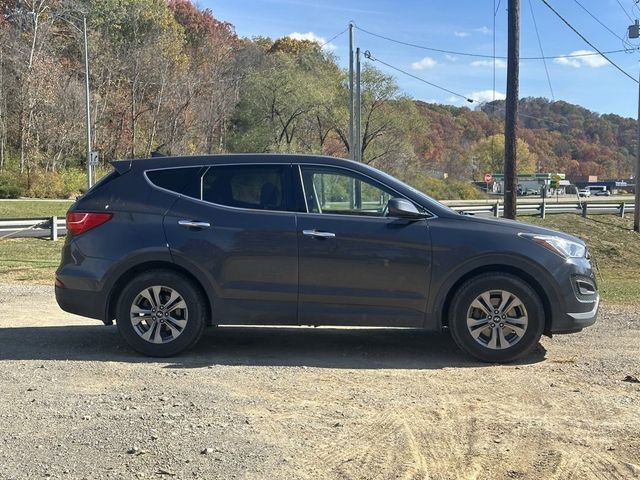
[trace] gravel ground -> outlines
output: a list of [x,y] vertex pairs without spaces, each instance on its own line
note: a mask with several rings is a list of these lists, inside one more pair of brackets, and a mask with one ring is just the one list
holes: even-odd
[[193,352],[163,362],[138,356],[122,343],[115,328],[59,311],[50,287],[0,284],[0,479],[62,478],[299,479],[640,479],[640,384],[632,381],[640,376],[640,314],[634,308],[603,305],[599,322],[582,333],[543,339],[536,351],[522,362],[505,366],[479,364],[460,353],[448,336],[413,331],[364,329],[211,328]]

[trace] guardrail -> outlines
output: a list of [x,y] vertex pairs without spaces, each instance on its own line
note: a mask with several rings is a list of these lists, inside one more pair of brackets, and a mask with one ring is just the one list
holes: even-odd
[[[627,213],[633,212],[635,204],[624,202],[570,202],[558,203],[540,202],[538,203],[522,203],[517,205],[517,214],[537,216],[544,218],[547,214],[568,213],[580,214],[585,217],[589,214],[615,214],[623,217]],[[56,241],[59,236],[66,235],[65,218],[53,217],[44,218],[16,219],[0,220],[0,240],[6,238],[49,238]],[[463,213],[498,216],[502,216],[505,207],[499,202],[472,202],[458,203],[449,200],[448,206],[454,210]]]
[[57,240],[59,236],[66,236],[66,229],[65,218],[59,218],[54,216],[45,218],[11,219],[0,220],[0,240],[6,238],[49,238],[53,240]]
[[[635,207],[634,203],[622,202],[573,202],[553,203],[540,201],[539,203],[521,203],[517,205],[517,214],[539,216],[544,219],[547,214],[562,213],[574,213],[581,214],[584,218],[589,214],[614,214],[624,217],[625,213],[633,212]],[[466,202],[463,204],[452,201],[446,203],[449,207],[461,213],[478,214],[484,214],[498,217],[502,216],[504,209],[503,204],[497,201],[492,203],[480,202],[474,203]]]

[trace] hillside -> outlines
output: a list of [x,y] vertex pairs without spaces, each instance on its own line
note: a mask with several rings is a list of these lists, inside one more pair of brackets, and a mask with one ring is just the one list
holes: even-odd
[[[635,120],[611,114],[599,115],[580,106],[561,101],[552,101],[542,98],[525,98],[520,101],[520,139],[519,152],[535,170],[543,172],[563,172],[573,175],[596,175],[609,178],[628,178],[633,173],[637,140],[637,124]],[[455,177],[479,177],[491,161],[489,143],[493,135],[495,163],[501,163],[503,139],[504,100],[485,104],[475,110],[420,102],[416,102],[420,114],[426,121],[428,134],[415,144],[424,169],[445,172]]]

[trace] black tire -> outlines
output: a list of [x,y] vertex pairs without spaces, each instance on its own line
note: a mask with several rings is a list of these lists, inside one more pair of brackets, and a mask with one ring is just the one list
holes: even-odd
[[[207,304],[200,289],[188,278],[178,273],[168,270],[152,270],[136,276],[124,287],[119,296],[116,308],[116,320],[118,329],[125,342],[136,351],[145,355],[155,357],[169,357],[187,350],[201,338],[206,324]],[[165,317],[158,321],[155,313],[149,327],[146,319],[134,327],[131,310],[136,305],[144,304],[146,297],[142,293],[153,298],[153,291],[147,290],[157,286],[164,287],[158,292],[161,297],[159,303],[164,310],[163,303],[172,291],[177,293],[187,308],[179,308],[170,313],[164,312]],[[150,340],[142,339],[142,332],[146,329],[150,336],[167,343],[154,343]],[[150,302],[145,308],[151,309],[152,306]],[[183,328],[177,322],[184,322]],[[180,317],[176,321],[173,315]],[[171,308],[167,301],[167,309]]]
[[[532,287],[520,278],[510,274],[497,272],[478,275],[464,283],[454,295],[449,312],[449,326],[454,341],[465,352],[485,362],[503,363],[513,361],[527,354],[537,345],[544,330],[545,318],[543,305],[538,295]],[[492,308],[498,308],[502,298],[512,298],[507,296],[500,297],[502,291],[516,297],[509,305],[523,305],[504,310],[507,320],[503,321],[502,310],[498,316],[492,311],[485,317],[486,308],[477,308],[472,305],[486,306],[486,302],[473,303],[485,292],[491,292]],[[509,326],[510,318],[519,316],[521,322],[526,317],[527,323],[523,333],[517,322],[513,321],[513,327]],[[467,320],[470,312],[478,325],[467,326]],[[494,334],[497,338],[492,348],[490,347]],[[472,328],[478,339],[473,337]],[[486,322],[486,326],[481,322]]]

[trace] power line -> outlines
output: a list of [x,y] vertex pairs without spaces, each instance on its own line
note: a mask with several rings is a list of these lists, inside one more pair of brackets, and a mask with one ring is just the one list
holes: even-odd
[[616,0],[618,4],[628,18],[631,22],[634,22],[633,18],[631,17],[620,1],[621,0]]
[[[526,114],[518,112],[518,116],[533,119],[540,121],[557,125],[566,127],[570,127],[570,125],[564,123],[558,122],[551,120]],[[504,112],[506,108],[502,107],[495,107],[496,110]]]
[[469,98],[466,96],[446,88],[423,79],[423,78],[417,76],[374,57],[367,49],[364,53],[364,57],[374,62],[380,63],[390,68],[406,75],[422,82],[436,88],[447,92],[453,95],[461,98],[465,100],[470,103],[474,103],[474,100]]
[[[372,61],[380,63],[390,68],[406,75],[429,85],[452,94],[465,100],[470,103],[475,103],[482,104],[483,102],[471,98],[428,81],[424,80],[424,79],[374,57],[369,50],[364,52],[364,57]],[[518,116],[534,119],[540,121],[568,127],[570,125],[522,113],[518,113]],[[491,107],[494,112],[494,116],[496,110],[500,111],[504,111],[505,107],[498,107],[493,104]]]
[[[356,25],[355,28],[363,33],[395,43],[419,49],[441,53],[462,56],[493,59],[494,55],[482,54],[478,54],[441,49],[417,44],[396,39],[369,31]],[[603,54],[628,53],[630,49],[619,49],[595,53],[585,53],[564,55],[542,56],[520,57],[520,60],[538,60],[549,59],[570,58],[594,56]],[[505,60],[507,56],[497,56],[494,58]]]
[[348,27],[346,28],[332,37],[328,40],[322,44],[321,43],[320,48],[322,48],[327,45],[334,40],[343,34],[347,32],[348,28]]
[[616,33],[593,14],[581,3],[577,0],[574,0],[575,3],[579,5],[582,9],[598,23],[604,28],[617,38],[622,41],[624,42],[624,41],[623,37],[622,37]]
[[[364,51],[364,57],[372,61],[380,63],[390,68],[406,75],[429,85],[452,94],[465,100],[470,103],[475,103],[482,104],[483,102],[469,98],[466,96],[433,83],[425,80],[404,70],[383,61],[373,56],[370,51]],[[547,119],[522,113],[518,113],[518,116],[529,118],[544,122],[562,126],[569,127],[569,124],[562,123]],[[494,111],[504,111],[505,107],[498,107],[492,104],[491,107]]]
[[636,79],[620,67],[605,55],[605,53],[601,51],[596,47],[583,35],[579,32],[559,13],[545,0],[540,0],[557,16],[572,30],[584,41],[601,55],[605,59],[612,65],[622,73],[636,83],[639,81]]
[[[540,50],[542,56],[544,57],[544,53],[540,37],[534,12],[532,5],[531,0],[528,0],[529,5],[536,34],[538,43]],[[545,59],[542,59],[543,63],[552,99],[555,101],[555,98],[552,86],[549,72],[547,64]]]

